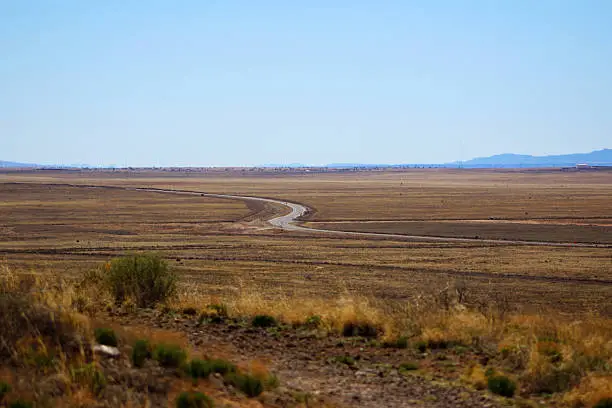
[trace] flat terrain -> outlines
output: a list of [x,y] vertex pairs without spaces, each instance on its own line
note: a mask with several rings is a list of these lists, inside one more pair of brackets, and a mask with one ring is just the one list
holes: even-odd
[[0,254],[12,267],[46,273],[61,271],[67,274],[80,272],[116,255],[135,250],[155,250],[168,257],[202,296],[230,296],[246,284],[256,288],[272,299],[289,296],[330,298],[346,293],[369,296],[379,301],[402,301],[458,280],[469,287],[470,300],[475,303],[500,297],[517,309],[553,309],[567,313],[598,312],[612,316],[612,248],[566,248],[476,243],[425,243],[280,231],[271,228],[261,220],[276,210],[262,206],[250,208],[240,201],[126,190],[78,187],[84,185],[150,187],[270,197],[301,202],[316,210],[309,218],[313,225],[340,229],[432,235],[574,242],[610,242],[612,172],[587,172],[565,173],[558,171],[517,172],[503,171],[418,170],[324,174],[261,172],[218,170],[206,173],[189,173],[150,171],[118,172],[68,171],[0,172]]

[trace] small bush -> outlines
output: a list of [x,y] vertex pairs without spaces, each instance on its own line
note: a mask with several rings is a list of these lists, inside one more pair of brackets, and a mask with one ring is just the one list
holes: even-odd
[[392,341],[388,341],[383,343],[384,347],[393,348],[404,349],[408,347],[408,338],[403,336],[400,337]]
[[375,326],[369,322],[357,321],[351,321],[344,323],[342,332],[343,336],[348,337],[358,336],[370,338],[378,337],[379,329]]
[[192,307],[187,307],[183,309],[182,313],[185,315],[191,316],[195,316],[197,313],[197,312],[196,308]]
[[191,377],[195,379],[200,378],[205,378],[209,376],[213,371],[213,366],[210,360],[193,359],[188,365],[187,368],[187,372]]
[[256,315],[252,320],[252,325],[255,327],[260,327],[264,328],[276,326],[277,325],[277,321],[276,320],[273,316],[267,315]]
[[108,328],[96,328],[94,331],[94,335],[96,340],[98,344],[110,346],[117,347],[118,343],[117,338],[115,333],[112,329]]
[[322,320],[321,316],[317,315],[312,315],[307,318],[305,322],[305,326],[307,326],[311,328],[317,328],[321,326],[322,324]]
[[401,371],[412,371],[420,369],[418,363],[412,362],[407,362],[400,364],[399,369]]
[[182,392],[178,397],[176,403],[176,408],[214,408],[214,403],[212,399],[206,395],[200,392]]
[[97,367],[94,362],[71,370],[71,377],[74,382],[88,387],[94,395],[99,395],[106,385],[107,383],[105,376]]
[[334,359],[336,362],[347,365],[347,366],[352,367],[356,365],[356,362],[354,358],[350,356],[344,355],[346,356],[336,356]]
[[180,346],[168,344],[159,344],[153,349],[152,356],[154,360],[158,361],[161,366],[165,367],[169,367],[176,368],[181,366],[185,361],[187,357],[186,353]]
[[117,304],[121,304],[128,300],[132,300],[139,307],[152,307],[173,297],[176,293],[177,275],[169,269],[167,262],[157,255],[151,254],[142,254],[113,259],[107,266],[107,281],[109,289]]
[[237,367],[233,364],[225,360],[219,359],[215,359],[209,361],[211,365],[212,372],[218,373],[224,375],[229,373],[233,373],[237,372]]
[[5,395],[9,393],[12,389],[12,388],[9,383],[4,382],[0,382],[0,402],[2,401]]
[[226,379],[227,382],[240,390],[249,397],[253,398],[261,394],[264,388],[261,380],[251,375],[245,374],[234,373],[227,376]]
[[33,408],[33,403],[20,400],[16,400],[8,404],[8,408]]
[[146,359],[151,358],[151,347],[148,341],[140,339],[136,341],[132,350],[131,359],[134,366],[139,368],[143,367],[144,363]]
[[419,341],[415,343],[415,345],[416,349],[420,352],[423,353],[427,351],[428,346],[427,342],[423,341]]
[[594,408],[612,408],[612,397],[607,397],[609,398],[604,398],[599,400],[593,407]]
[[224,304],[212,304],[207,306],[207,309],[211,310],[213,312],[217,315],[223,317],[228,317],[228,310],[226,305]]
[[492,393],[506,397],[510,398],[513,397],[516,389],[516,384],[506,376],[499,375],[495,375],[488,378],[488,383],[487,381],[488,388]]

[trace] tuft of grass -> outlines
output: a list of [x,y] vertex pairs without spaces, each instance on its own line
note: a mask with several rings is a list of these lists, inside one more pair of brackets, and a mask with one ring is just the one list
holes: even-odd
[[177,276],[169,267],[166,261],[156,254],[138,254],[114,259],[105,265],[106,274],[105,279],[108,287],[116,303],[121,304],[127,301],[132,301],[139,307],[152,307],[160,303],[168,301],[176,294],[177,286]]
[[195,379],[202,378],[207,378],[213,371],[213,365],[210,360],[193,359],[193,360],[189,362],[186,368],[188,375]]
[[208,360],[210,361],[212,372],[218,373],[224,375],[230,373],[234,373],[238,371],[237,366],[227,360],[219,359]]
[[264,388],[262,380],[252,375],[247,374],[235,373],[231,373],[226,376],[226,382],[232,385],[238,389],[251,398],[255,397],[259,395],[263,392]]
[[601,399],[592,407],[595,408],[612,408],[612,397],[606,397]]
[[334,361],[338,363],[344,364],[350,367],[354,367],[356,364],[356,360],[352,356],[344,355],[342,356],[337,356],[333,358],[333,362]]
[[419,364],[415,362],[405,362],[400,364],[399,369],[400,373],[402,371],[411,371],[418,370],[419,368]]
[[323,321],[320,315],[312,315],[307,317],[304,323],[305,326],[312,328],[318,328],[323,325]]
[[392,348],[405,349],[408,347],[408,338],[404,336],[401,336],[391,341],[385,341],[383,344],[384,347]]
[[11,393],[12,387],[8,383],[1,381],[0,384],[0,402],[2,401],[6,394],[8,394],[10,391]]
[[135,367],[142,368],[146,360],[152,356],[151,350],[151,346],[148,340],[140,339],[135,342],[132,350],[131,357],[132,363]]
[[21,400],[17,400],[8,404],[8,408],[33,408],[33,404],[34,403]]
[[381,330],[369,321],[348,321],[343,324],[342,332],[343,336],[347,337],[358,336],[369,338],[376,338]]
[[489,390],[493,393],[501,396],[510,398],[513,397],[516,390],[516,384],[512,380],[505,376],[501,375],[495,375],[488,378],[487,386]]
[[94,395],[99,395],[106,385],[107,383],[105,376],[94,363],[89,363],[76,368],[72,368],[70,372],[73,382],[80,384],[89,388]]
[[176,401],[176,408],[214,408],[214,403],[212,399],[206,395],[200,392],[182,392],[178,397]]
[[161,366],[166,367],[177,368],[181,366],[185,361],[187,357],[186,353],[180,346],[172,344],[159,344],[154,347],[152,354],[152,358],[157,361],[158,361]]
[[187,307],[183,309],[182,312],[184,315],[193,316],[197,315],[197,311],[196,308],[192,307]]
[[94,336],[98,344],[110,346],[117,347],[118,343],[117,337],[113,329],[107,328],[96,328],[94,331]]
[[258,327],[265,328],[272,327],[277,325],[277,321],[273,316],[262,314],[253,317],[252,322],[251,322],[254,327]]

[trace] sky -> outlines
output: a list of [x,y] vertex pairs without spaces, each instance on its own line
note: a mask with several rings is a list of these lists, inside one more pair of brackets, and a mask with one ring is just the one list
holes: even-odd
[[77,164],[129,166],[207,166],[303,163],[442,163],[501,153],[544,155],[583,152],[612,147],[612,2],[608,0],[394,0],[233,1],[229,0],[98,0],[0,0],[0,160],[47,164]]

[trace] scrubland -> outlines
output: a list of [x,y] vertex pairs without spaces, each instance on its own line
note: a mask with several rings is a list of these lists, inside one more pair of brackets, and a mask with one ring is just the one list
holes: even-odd
[[[427,223],[418,227],[433,235],[460,236],[465,233],[457,224],[483,225],[480,234],[500,234],[511,239],[609,243],[612,173],[421,171],[345,174],[251,175],[240,172],[183,175],[146,172],[131,174],[41,172],[0,174],[0,251],[7,294],[27,290],[27,302],[60,313],[61,332],[78,333],[78,351],[57,349],[59,364],[42,369],[21,356],[14,365],[2,368],[7,383],[16,381],[12,373],[47,369],[71,379],[86,377],[85,386],[70,385],[54,402],[63,398],[76,404],[78,398],[110,404],[96,383],[95,366],[106,378],[103,389],[128,389],[144,375],[170,385],[155,394],[142,384],[122,404],[174,404],[182,391],[201,391],[222,404],[262,404],[268,406],[497,406],[501,405],[593,407],[612,396],[612,250],[608,247],[544,247],[505,244],[416,242],[398,239],[369,239],[276,231],[261,220],[277,210],[235,201],[137,191],[82,187],[76,185],[154,187],[275,197],[301,202],[315,209],[308,221],[341,229],[346,221],[354,228],[399,228],[400,233],[419,234],[409,223]],[[137,341],[149,338],[151,343],[178,343],[190,356],[184,361],[222,359],[237,365],[245,375],[258,375],[265,382],[274,375],[279,383],[250,400],[235,379],[211,376],[193,384],[190,375],[160,366],[157,360],[140,373],[127,358]],[[162,257],[176,276],[176,291],[165,300],[144,306],[127,295],[119,302],[101,281],[111,260],[129,254],[153,251]],[[96,342],[93,328],[112,327],[120,340],[121,358],[117,361],[87,353]],[[50,347],[49,340],[35,332],[19,333],[20,339],[3,339],[3,344],[25,344],[27,353]],[[13,384],[10,396],[40,401],[43,393]],[[107,377],[131,378],[113,383]],[[69,374],[84,367],[87,374]]]

